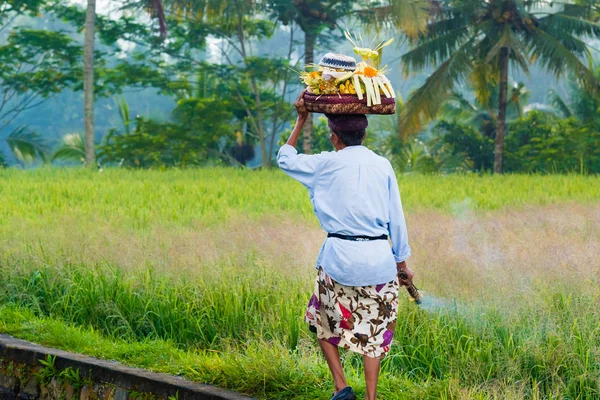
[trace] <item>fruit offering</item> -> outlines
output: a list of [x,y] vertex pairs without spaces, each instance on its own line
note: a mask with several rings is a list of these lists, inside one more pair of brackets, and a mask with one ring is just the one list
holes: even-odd
[[367,106],[378,105],[382,103],[381,96],[389,98],[395,98],[395,92],[389,80],[384,74],[385,68],[379,69],[375,67],[373,60],[379,56],[379,50],[391,43],[392,39],[381,43],[373,49],[358,46],[357,42],[362,39],[353,36],[347,31],[346,36],[354,46],[354,52],[362,57],[362,61],[357,63],[353,57],[332,53],[325,54],[320,61],[316,71],[306,71],[301,73],[300,77],[307,86],[308,92],[315,95],[356,95],[360,101],[366,97]]

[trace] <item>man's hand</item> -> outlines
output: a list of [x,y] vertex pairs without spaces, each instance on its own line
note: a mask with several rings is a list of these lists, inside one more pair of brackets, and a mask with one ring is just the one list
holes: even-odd
[[298,113],[298,117],[291,134],[286,143],[287,144],[293,147],[296,147],[298,139],[302,131],[304,125],[308,117],[308,112],[306,109],[304,102],[304,94],[307,90],[303,90],[298,98],[294,104],[296,108]]
[[399,280],[401,285],[404,286],[408,286],[414,277],[414,272],[407,266],[405,261],[402,262],[398,263],[397,264],[397,268]]
[[298,119],[304,121],[306,120],[308,116],[308,112],[305,106],[304,99],[304,95],[306,91],[307,90],[303,90],[294,104],[298,113]]

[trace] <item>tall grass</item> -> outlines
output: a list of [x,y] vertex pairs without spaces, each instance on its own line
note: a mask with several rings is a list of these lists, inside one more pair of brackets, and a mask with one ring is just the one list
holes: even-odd
[[[92,327],[105,337],[131,344],[157,340],[173,344],[173,349],[246,354],[250,345],[255,351],[267,351],[269,347],[287,348],[288,354],[284,358],[295,364],[313,352],[314,341],[300,320],[305,305],[306,293],[304,285],[291,279],[266,273],[258,266],[249,264],[250,273],[225,275],[210,281],[189,281],[183,278],[157,276],[153,272],[126,274],[108,266],[91,268],[83,266],[48,267],[36,270],[2,270],[0,277],[0,304],[8,304],[32,311],[37,318],[48,316],[75,326]],[[383,361],[383,375],[423,382],[456,380],[460,387],[490,392],[518,386],[525,398],[564,398],[595,399],[600,396],[600,318],[598,293],[579,293],[567,288],[541,285],[530,300],[545,303],[543,307],[525,307],[514,317],[487,306],[450,307],[428,312],[408,304],[400,310],[395,342],[390,356]],[[298,381],[293,394],[262,393],[267,398],[289,398],[299,394],[304,383]],[[348,365],[357,372],[361,370],[360,357],[348,353]],[[394,395],[396,388],[390,387],[383,398],[410,398]],[[248,386],[227,383],[231,388],[249,390]],[[275,386],[285,384],[285,377],[279,383],[269,382]],[[256,387],[250,393],[261,394]],[[451,397],[459,396],[459,389]],[[256,363],[265,362],[257,357]]]
[[206,279],[201,278],[189,279],[184,276],[170,276],[150,270],[127,273],[113,266],[67,265],[60,267],[47,266],[37,269],[0,266],[0,303],[8,303],[33,310],[39,315],[50,315],[78,325],[95,327],[104,334],[128,340],[165,339],[183,347],[191,346],[206,349],[218,348],[225,341],[243,342],[259,338],[279,342],[291,349],[297,348],[300,325],[298,313],[305,301],[305,285],[299,280],[270,273],[252,260],[246,260],[245,271],[225,263],[211,266],[225,272]]
[[[0,171],[0,331],[51,345],[224,386],[267,399],[327,399],[331,389],[329,373],[302,318],[314,277],[314,258],[324,236],[316,226],[305,189],[277,171],[249,172],[223,169],[188,171],[106,171],[100,174],[79,170]],[[574,176],[402,176],[400,182],[414,256],[409,261],[417,272],[417,283],[430,299],[442,298],[426,311],[402,299],[394,346],[383,363],[380,399],[600,399],[600,265],[596,256],[600,250],[599,178]],[[351,384],[363,393],[361,357],[346,352],[343,362]]]

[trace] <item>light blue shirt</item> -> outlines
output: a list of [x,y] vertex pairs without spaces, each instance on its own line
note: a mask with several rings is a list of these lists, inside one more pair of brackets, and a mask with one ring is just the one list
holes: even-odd
[[360,241],[352,241],[336,238],[327,238],[322,247],[317,260],[317,267],[321,266],[328,275],[341,284],[348,286],[363,286],[383,284],[393,280],[397,274],[396,263],[406,260],[410,255],[411,250],[407,239],[407,232],[398,185],[392,166],[388,160],[379,156],[364,146],[349,146],[337,152],[325,152],[313,155],[299,154],[294,147],[286,144],[280,148],[277,158],[278,164],[282,170],[308,188],[313,208],[322,228],[329,233],[357,236],[372,236],[389,235],[392,245],[386,240]]

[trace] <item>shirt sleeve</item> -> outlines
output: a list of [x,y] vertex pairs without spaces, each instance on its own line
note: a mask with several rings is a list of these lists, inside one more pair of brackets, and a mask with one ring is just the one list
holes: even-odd
[[287,174],[301,183],[309,189],[312,189],[316,174],[317,174],[321,163],[328,153],[324,152],[320,154],[312,155],[298,154],[298,152],[292,145],[284,144],[279,150],[277,157],[277,161],[280,168]]
[[390,206],[389,216],[390,220],[388,227],[394,258],[397,263],[404,261],[410,257],[411,253],[411,249],[408,243],[407,229],[403,211],[399,189],[396,177],[394,172],[390,165],[391,172],[389,176]]

